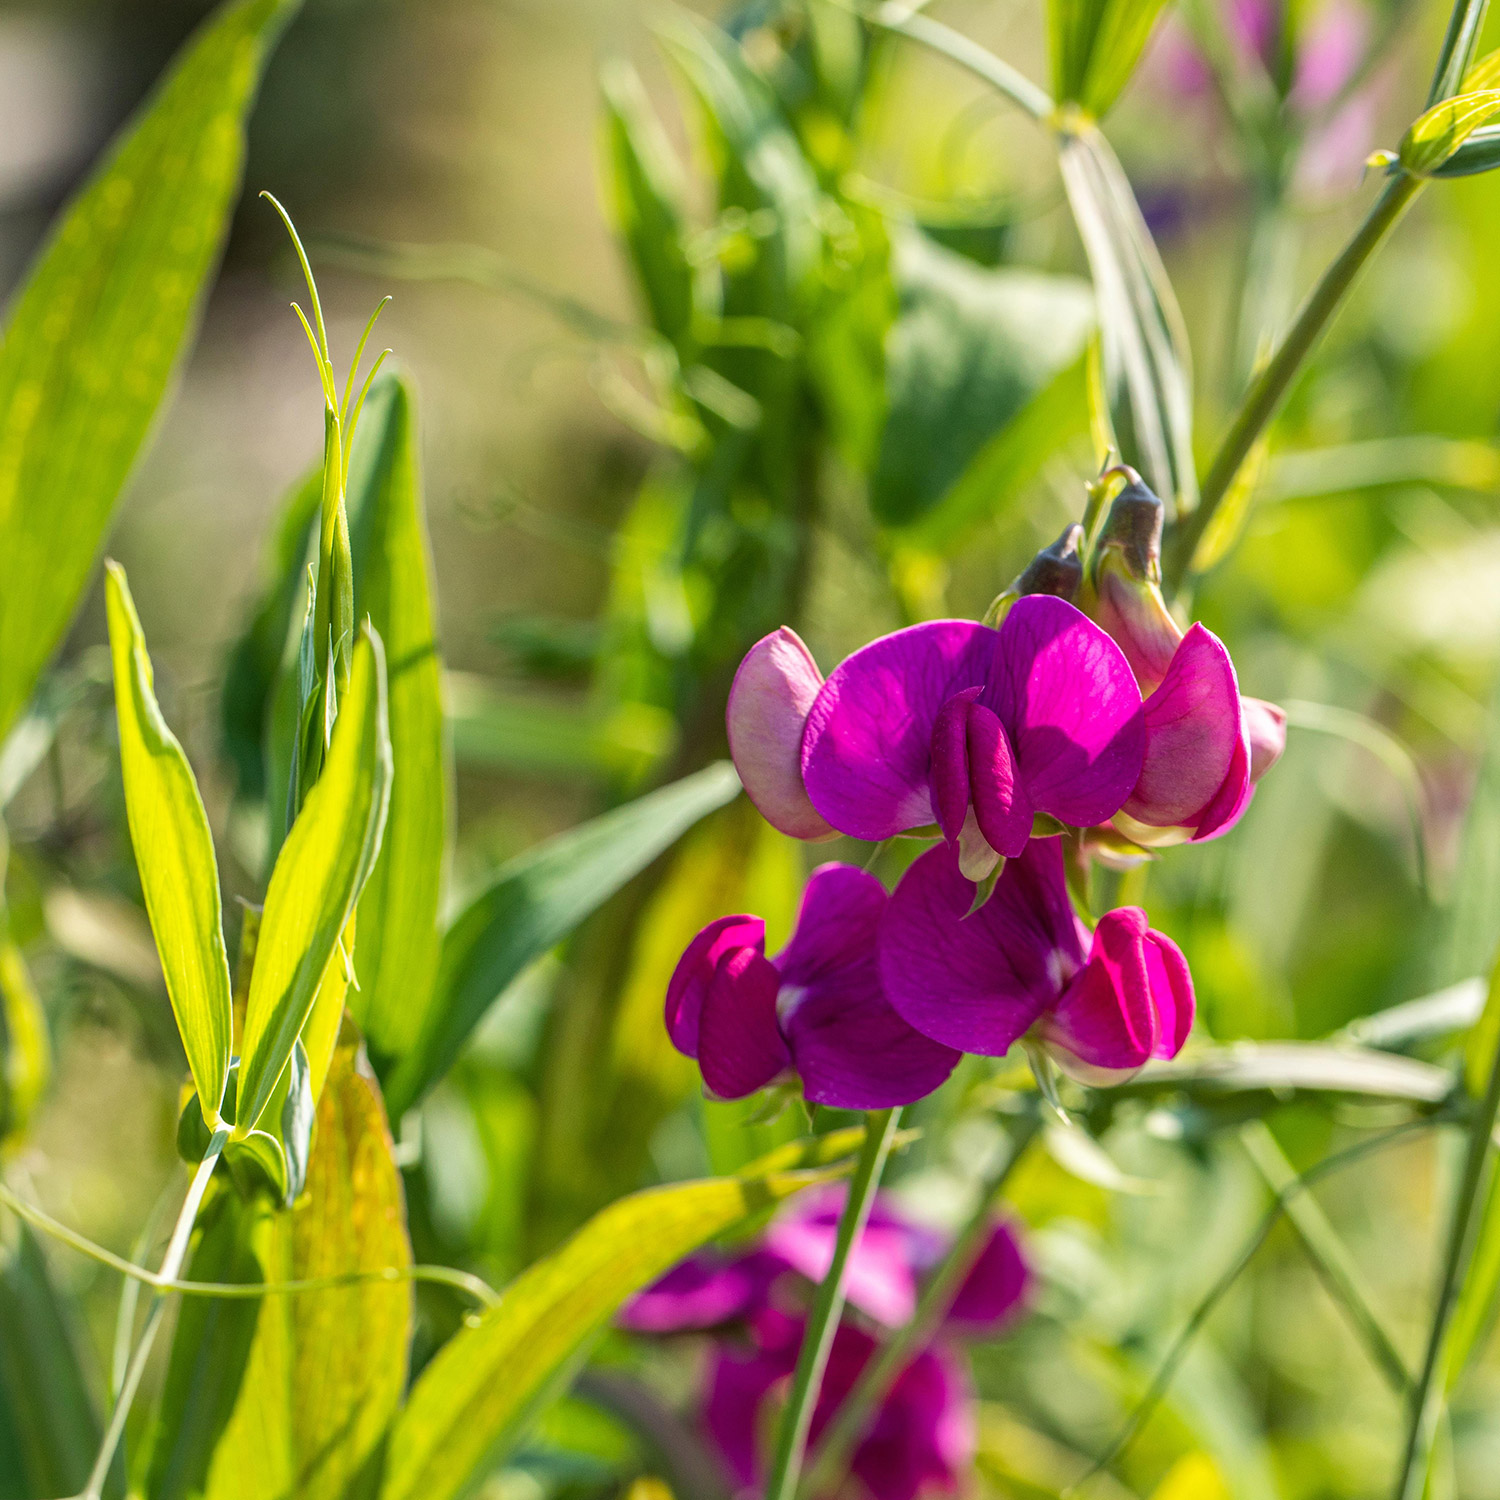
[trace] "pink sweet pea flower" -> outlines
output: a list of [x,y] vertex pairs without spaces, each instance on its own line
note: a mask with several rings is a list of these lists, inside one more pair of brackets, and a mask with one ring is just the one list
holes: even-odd
[[959,1055],[912,1030],[891,1007],[882,992],[876,962],[876,935],[889,898],[876,877],[849,865],[828,864],[815,871],[807,884],[791,942],[774,960],[764,956],[764,921],[748,914],[720,918],[703,929],[689,944],[668,984],[665,1025],[676,1049],[698,1060],[707,1089],[720,1098],[743,1098],[788,1073],[800,1075],[807,1100],[850,1110],[885,1108],[918,1100],[946,1080]]
[[989,901],[969,915],[974,890],[947,849],[933,849],[912,864],[894,894],[881,932],[880,970],[890,1002],[911,1025],[929,1037],[965,1051],[998,1056],[1030,1031],[1062,1055],[1065,1066],[1080,1064],[1085,1077],[1106,1079],[1138,1070],[1148,1059],[1175,1057],[1189,1033],[1194,1013],[1194,994],[1187,964],[1174,942],[1149,927],[1139,907],[1107,912],[1091,935],[1074,912],[1067,894],[1060,839],[1034,839],[1021,857],[1008,861]]
[[960,851],[965,870],[979,878],[1026,847],[1037,812],[1079,827],[1103,821],[1122,806],[1139,776],[1145,748],[1139,689],[1118,646],[1074,606],[1055,596],[1029,595],[1015,601],[998,630],[969,621],[931,621],[879,639],[847,658],[824,683],[807,717],[801,752],[802,778],[813,807],[833,828],[872,842],[934,822]]

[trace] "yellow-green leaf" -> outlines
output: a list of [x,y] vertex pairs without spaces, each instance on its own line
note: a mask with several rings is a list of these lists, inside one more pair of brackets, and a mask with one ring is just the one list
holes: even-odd
[[4,738],[74,612],[114,507],[194,323],[204,285],[219,252],[241,177],[245,122],[267,52],[297,0],[234,0],[206,24],[58,222],[15,300],[0,358],[0,741]]
[[1475,131],[1500,116],[1500,88],[1489,87],[1464,93],[1433,106],[1412,124],[1402,141],[1399,154],[1400,165],[1409,173],[1416,176],[1430,176],[1445,164]]
[[391,766],[384,656],[379,637],[366,625],[354,653],[349,689],[341,705],[323,768],[281,850],[270,881],[259,930],[255,963],[247,1004],[235,1131],[241,1135],[253,1127],[269,1100],[314,1007],[323,976],[378,853],[389,797]]
[[349,1005],[375,1055],[397,1057],[414,1044],[432,992],[439,952],[438,910],[448,829],[449,773],[427,535],[424,524],[413,395],[407,380],[395,375],[371,390],[360,423],[366,446],[356,445],[349,486],[357,617],[370,619],[387,652],[390,735],[394,759],[390,804],[381,851],[360,900],[354,959],[359,988],[349,993]]
[[824,1175],[786,1172],[684,1183],[640,1191],[607,1207],[556,1252],[533,1265],[506,1292],[501,1303],[448,1342],[422,1374],[392,1429],[381,1500],[449,1500],[462,1494],[519,1436],[587,1342],[627,1298],[700,1245]]
[[[367,1465],[398,1406],[406,1378],[412,1311],[411,1285],[397,1276],[263,1301],[240,1399],[214,1455],[206,1495],[211,1500],[344,1500]],[[402,1187],[378,1087],[359,1057],[355,1033],[347,1030],[338,1043],[321,1100],[305,1192],[291,1212],[275,1214],[263,1228],[260,1251],[268,1280],[319,1280],[356,1272],[403,1271],[411,1265]]]
[[51,1050],[45,1019],[20,950],[12,941],[0,934],[0,1143],[24,1130],[51,1074]]
[[206,1119],[214,1126],[218,1121],[229,1064],[232,1030],[231,982],[222,928],[220,888],[212,837],[193,773],[181,746],[163,718],[154,695],[152,668],[124,571],[111,561],[105,586],[126,809],[142,890],[174,1014]]
[[1048,15],[1054,88],[1058,100],[1079,104],[1096,117],[1104,115],[1128,83],[1162,8],[1165,0],[1049,0]]

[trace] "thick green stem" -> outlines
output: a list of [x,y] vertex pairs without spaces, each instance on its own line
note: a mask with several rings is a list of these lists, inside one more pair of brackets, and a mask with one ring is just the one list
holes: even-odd
[[799,1483],[812,1416],[844,1305],[844,1276],[851,1249],[864,1230],[900,1115],[900,1107],[867,1114],[865,1139],[837,1231],[833,1259],[815,1297],[802,1342],[788,1402],[781,1418],[773,1467],[765,1492],[766,1500],[793,1500]]
[[1431,1449],[1443,1404],[1444,1382],[1436,1378],[1444,1354],[1456,1296],[1469,1258],[1477,1219],[1475,1211],[1490,1142],[1500,1110],[1500,1045],[1496,1049],[1484,1098],[1472,1117],[1464,1167],[1453,1209],[1441,1282],[1433,1314],[1422,1368],[1412,1395],[1407,1440],[1402,1466],[1394,1492],[1395,1500],[1419,1500],[1424,1492]]
[[1401,216],[1423,184],[1422,180],[1403,173],[1391,178],[1352,239],[1326,271],[1305,302],[1290,330],[1248,390],[1203,482],[1198,507],[1182,518],[1172,537],[1165,566],[1166,580],[1171,589],[1179,586],[1191,568],[1193,556],[1213,514],[1231,488],[1246,458],[1281,404],[1292,381],[1373,251]]
[[[141,1336],[121,1384],[110,1419],[81,1500],[100,1500],[126,1420],[139,1386],[166,1308],[164,1294],[157,1290]],[[165,1279],[176,1279],[184,1263],[196,1218],[215,1166],[229,1138],[228,1128],[222,1128],[215,1132],[187,1192],[158,1274]]]
[[802,1489],[807,1496],[832,1491],[848,1466],[849,1458],[889,1390],[914,1357],[930,1341],[983,1248],[992,1227],[993,1205],[1039,1129],[1040,1115],[1031,1112],[1020,1121],[1005,1161],[982,1187],[974,1212],[950,1247],[925,1286],[912,1318],[898,1331],[864,1370],[826,1431]]

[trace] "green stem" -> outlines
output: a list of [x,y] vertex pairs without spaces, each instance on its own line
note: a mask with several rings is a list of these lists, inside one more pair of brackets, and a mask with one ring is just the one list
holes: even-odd
[[844,1305],[844,1275],[852,1247],[863,1232],[901,1113],[900,1107],[867,1114],[865,1139],[838,1227],[832,1263],[818,1289],[803,1338],[787,1406],[782,1414],[772,1470],[765,1492],[766,1500],[794,1500],[799,1481],[813,1412]]
[[1166,582],[1175,591],[1189,572],[1195,551],[1214,513],[1230,489],[1260,435],[1278,409],[1295,375],[1353,284],[1360,270],[1421,188],[1422,180],[1403,173],[1391,178],[1354,236],[1318,281],[1283,340],[1248,390],[1203,482],[1198,506],[1181,520],[1174,533],[1165,563]]
[[[112,1413],[81,1500],[101,1500],[103,1488],[166,1308],[164,1294],[157,1289],[146,1323],[119,1390]],[[230,1134],[228,1128],[221,1128],[214,1133],[187,1192],[158,1274],[175,1280],[185,1260],[197,1214],[214,1169]]]
[[991,1231],[993,1205],[1040,1128],[1040,1115],[1035,1111],[1021,1119],[1005,1161],[981,1188],[976,1208],[925,1286],[911,1319],[896,1332],[877,1357],[867,1365],[825,1433],[801,1490],[808,1495],[834,1491],[836,1480],[847,1470],[849,1458],[877,1408],[915,1355],[929,1343],[982,1250]]
[[1458,1288],[1470,1254],[1476,1222],[1475,1210],[1490,1141],[1500,1109],[1500,1046],[1496,1048],[1483,1101],[1472,1117],[1463,1172],[1454,1206],[1440,1288],[1433,1314],[1422,1368],[1411,1400],[1408,1432],[1402,1467],[1394,1492],[1395,1500],[1420,1500],[1424,1490],[1433,1438],[1442,1408],[1445,1384],[1435,1378],[1444,1352]]

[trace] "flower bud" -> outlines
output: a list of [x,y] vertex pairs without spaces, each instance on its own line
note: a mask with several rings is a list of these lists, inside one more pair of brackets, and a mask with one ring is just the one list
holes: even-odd
[[1071,522],[1055,542],[1039,551],[1028,565],[992,603],[983,618],[983,624],[998,626],[1008,609],[1019,597],[1030,594],[1049,594],[1073,603],[1083,579],[1083,568],[1080,550],[1083,539],[1082,526]]
[[1097,546],[1093,567],[1096,620],[1121,647],[1145,695],[1160,685],[1183,634],[1167,608],[1160,589],[1160,559],[1163,522],[1163,502],[1136,478],[1113,501]]
[[1285,749],[1286,737],[1286,713],[1284,709],[1265,700],[1244,696],[1241,701],[1249,743],[1250,766],[1249,772],[1252,783],[1258,781],[1279,759]]
[[726,724],[731,755],[748,797],[770,824],[790,836],[806,840],[825,840],[837,835],[809,801],[801,772],[801,746],[806,718],[824,680],[804,642],[790,628],[784,627],[764,637],[747,653],[736,674],[728,699]]

